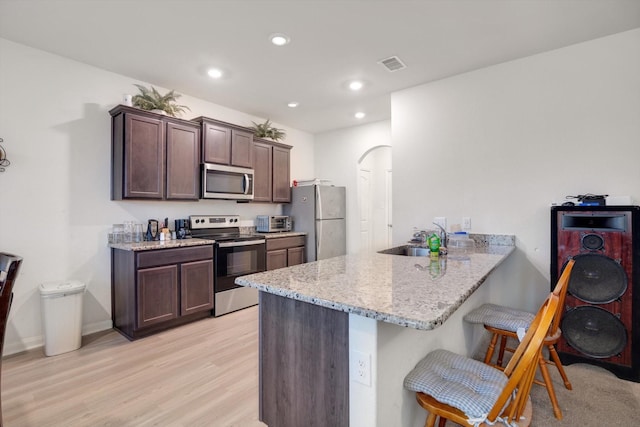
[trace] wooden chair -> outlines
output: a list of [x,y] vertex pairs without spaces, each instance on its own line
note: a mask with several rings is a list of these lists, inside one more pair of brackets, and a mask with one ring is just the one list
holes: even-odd
[[[0,253],[0,340],[0,372],[1,366],[4,342],[5,333],[8,317],[13,295],[12,291],[15,279],[17,275],[23,258],[6,253]],[[2,426],[2,406],[0,401],[0,427]],[[0,384],[1,389],[1,381]]]
[[[499,350],[495,367],[501,368],[505,351],[514,352],[513,348],[507,347],[507,338],[517,338],[517,328],[526,328],[534,315],[525,311],[512,309],[506,307],[490,304],[486,304],[464,316],[465,321],[484,324],[485,329],[492,333],[492,337],[484,358],[485,363],[490,364],[498,338],[501,338]],[[548,369],[546,364],[554,364],[560,374],[567,389],[571,390],[572,388],[555,348],[555,345],[561,337],[561,331],[559,327],[564,309],[563,309],[569,281],[575,260],[569,259],[553,291],[554,295],[558,296],[559,304],[548,334],[545,338],[543,345],[548,349],[549,360],[545,359],[541,353],[539,360],[540,371],[544,382],[534,380],[535,383],[546,387],[553,409],[554,414],[557,419],[562,420],[562,414]]]
[[418,403],[429,412],[424,427],[433,427],[440,416],[439,426],[443,427],[447,419],[462,425],[491,425],[500,420],[510,423],[517,421],[519,426],[527,426],[531,420],[531,405],[529,395],[543,343],[553,319],[559,302],[558,296],[550,293],[535,317],[504,371],[498,369],[482,362],[443,350],[437,350],[430,353],[405,377],[404,386],[410,390],[415,391]]

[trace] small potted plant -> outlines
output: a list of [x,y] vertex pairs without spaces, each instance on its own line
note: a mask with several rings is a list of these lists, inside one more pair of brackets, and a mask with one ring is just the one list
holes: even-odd
[[270,121],[268,118],[265,123],[259,124],[252,122],[254,125],[252,128],[256,137],[263,138],[267,138],[277,141],[286,137],[286,133],[281,129],[276,128],[272,126]]
[[173,89],[164,95],[161,95],[156,88],[152,86],[150,90],[143,85],[133,84],[140,90],[140,94],[133,96],[132,101],[134,106],[146,110],[162,114],[166,114],[174,117],[178,114],[182,114],[185,110],[190,110],[187,106],[175,104],[177,100],[181,95],[175,93]]

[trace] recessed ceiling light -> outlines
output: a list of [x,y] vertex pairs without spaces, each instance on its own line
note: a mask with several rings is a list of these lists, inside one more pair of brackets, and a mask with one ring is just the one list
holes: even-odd
[[286,105],[289,105],[287,106],[291,108],[295,108],[300,104],[297,102],[290,102]]
[[208,70],[207,73],[210,77],[216,79],[221,78],[223,74],[221,70],[213,68],[212,68]]
[[360,81],[351,81],[349,84],[349,89],[353,91],[357,91],[362,89],[363,85],[364,84]]
[[355,118],[357,119],[361,119],[365,117],[367,115],[363,112],[356,112],[354,115]]
[[280,33],[276,33],[269,36],[269,41],[270,39],[271,43],[277,46],[282,46],[287,44],[290,42],[290,38],[286,34]]

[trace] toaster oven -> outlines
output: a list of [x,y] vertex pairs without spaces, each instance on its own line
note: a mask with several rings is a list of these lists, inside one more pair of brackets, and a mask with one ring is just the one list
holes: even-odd
[[258,215],[256,221],[256,231],[261,232],[274,232],[291,231],[292,226],[291,217],[289,216],[280,216]]

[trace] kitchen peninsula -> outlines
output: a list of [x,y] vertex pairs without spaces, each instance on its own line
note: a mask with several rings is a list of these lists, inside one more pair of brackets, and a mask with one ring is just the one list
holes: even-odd
[[476,247],[469,252],[453,253],[433,261],[428,257],[412,257],[379,253],[340,256],[320,261],[237,278],[236,284],[260,289],[260,420],[271,426],[325,425],[340,426],[411,426],[424,423],[424,413],[415,402],[414,394],[403,389],[403,378],[420,358],[436,347],[464,353],[469,352],[471,340],[463,327],[462,315],[498,294],[505,281],[498,266],[515,251],[515,236],[475,235]]

